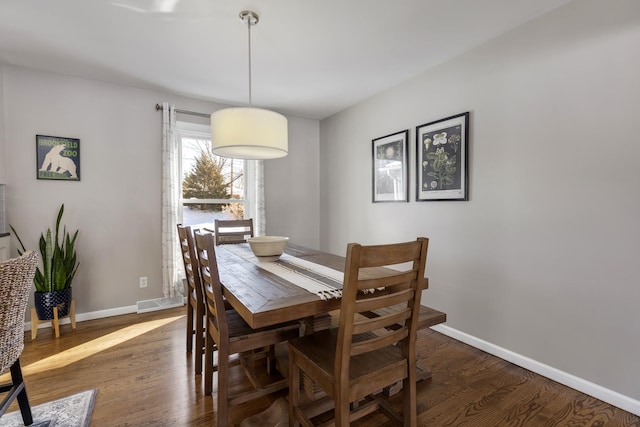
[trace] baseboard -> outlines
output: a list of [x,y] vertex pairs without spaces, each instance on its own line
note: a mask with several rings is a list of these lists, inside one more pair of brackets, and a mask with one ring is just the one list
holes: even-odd
[[[136,305],[108,309],[76,314],[76,322],[91,320],[110,317],[120,315],[136,313],[141,313],[177,307],[186,304],[186,298],[180,296],[170,299],[161,298],[150,300],[138,301]],[[69,317],[61,318],[58,324],[63,325],[71,323]],[[38,325],[39,330],[41,328],[51,327],[51,322],[46,322]],[[31,331],[31,321],[25,322],[25,331]],[[142,307],[145,303],[149,303],[149,307]]]
[[174,297],[168,298],[164,298],[166,297],[139,301],[137,303],[137,313],[143,313],[177,307],[184,305],[184,298],[179,295]]
[[636,415],[640,416],[640,401],[634,399],[565,372],[478,338],[445,325],[437,325],[430,328],[445,335],[517,365],[579,391]]
[[[136,304],[131,306],[128,306],[116,308],[83,313],[76,314],[76,322],[91,320],[109,317],[126,314],[136,313],[137,309]],[[66,317],[59,320],[59,324],[62,325],[70,324],[70,317]],[[51,321],[38,325],[38,328],[42,328],[51,327]],[[31,322],[25,322],[25,331],[31,331]]]

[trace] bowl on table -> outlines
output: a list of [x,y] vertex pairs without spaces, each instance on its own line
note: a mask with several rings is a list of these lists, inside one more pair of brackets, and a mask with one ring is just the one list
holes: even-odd
[[255,256],[262,260],[270,261],[278,259],[282,254],[286,248],[289,238],[281,236],[260,236],[256,237],[248,238],[248,242]]

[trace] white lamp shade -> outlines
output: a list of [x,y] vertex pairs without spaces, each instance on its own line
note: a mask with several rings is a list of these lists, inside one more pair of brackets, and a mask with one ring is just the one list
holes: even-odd
[[283,115],[269,110],[254,108],[227,108],[215,112],[211,115],[212,151],[219,156],[242,159],[272,159],[286,156],[288,152],[288,131],[287,120]]

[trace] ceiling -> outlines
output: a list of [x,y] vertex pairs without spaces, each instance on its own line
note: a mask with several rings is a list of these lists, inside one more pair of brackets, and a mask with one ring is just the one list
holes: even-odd
[[322,119],[393,86],[564,4],[570,0],[200,0],[0,0],[0,63],[9,64],[173,93],[233,105],[246,105],[248,101],[248,53],[247,28],[238,15],[241,10],[249,9],[258,13],[260,21],[252,30],[252,83],[253,105],[307,118]]

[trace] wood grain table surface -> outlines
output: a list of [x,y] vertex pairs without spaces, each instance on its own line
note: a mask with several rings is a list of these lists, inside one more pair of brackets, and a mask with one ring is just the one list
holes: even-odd
[[[224,244],[215,247],[220,277],[223,287],[223,294],[231,304],[251,327],[256,328],[268,326],[287,321],[302,319],[324,314],[340,308],[341,299],[337,298],[326,300],[276,275],[259,268],[256,264],[237,255],[226,249]],[[286,254],[299,258],[343,272],[346,258],[290,243],[285,251]]]

